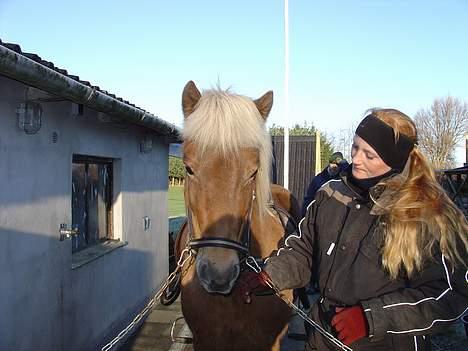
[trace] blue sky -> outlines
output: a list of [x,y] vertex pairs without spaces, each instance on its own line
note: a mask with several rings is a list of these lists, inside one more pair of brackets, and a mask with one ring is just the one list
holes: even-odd
[[[255,98],[270,90],[275,92],[275,103],[268,123],[281,125],[308,122],[329,134],[335,134],[360,120],[365,110],[371,107],[395,107],[412,116],[421,108],[428,108],[436,97],[452,95],[468,102],[468,0],[429,1],[407,0],[352,0],[345,1],[289,0],[290,44],[290,113],[286,121],[284,110],[284,63],[283,0],[258,0],[216,1],[212,0],[132,1],[96,1],[83,0],[71,2],[44,0],[38,6],[32,0],[0,0],[0,39],[19,44],[25,52],[33,52],[63,68],[177,125],[182,125],[180,98],[183,87],[188,80],[194,80],[200,89],[210,88],[219,82],[223,88],[231,87],[233,91]],[[462,162],[463,148],[459,148],[458,159]]]

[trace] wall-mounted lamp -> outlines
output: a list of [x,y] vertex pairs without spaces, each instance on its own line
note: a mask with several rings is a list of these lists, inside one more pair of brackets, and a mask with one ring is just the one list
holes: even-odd
[[18,119],[18,127],[22,130],[27,134],[35,134],[40,130],[42,122],[42,108],[40,104],[33,102],[27,102],[23,103],[20,103],[16,110],[16,112]]
[[152,151],[153,145],[153,140],[151,136],[152,135],[146,135],[141,139],[140,144],[140,152],[143,153],[148,153]]

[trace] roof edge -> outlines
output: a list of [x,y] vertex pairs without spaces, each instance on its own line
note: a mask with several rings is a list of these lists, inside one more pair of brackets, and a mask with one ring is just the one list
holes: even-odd
[[70,77],[45,66],[19,53],[4,46],[0,43],[0,74],[45,91],[83,105],[101,112],[123,119],[127,121],[150,129],[158,133],[168,137],[168,142],[181,142],[181,130],[173,124],[166,121],[148,112],[117,99],[103,92],[98,87],[88,86]]

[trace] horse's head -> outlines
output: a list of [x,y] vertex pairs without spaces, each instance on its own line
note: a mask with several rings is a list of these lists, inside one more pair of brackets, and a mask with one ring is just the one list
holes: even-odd
[[[271,109],[273,98],[271,91],[254,101],[245,97],[218,90],[210,90],[201,95],[194,83],[190,81],[183,91],[182,102],[185,120],[183,134],[184,138],[183,157],[187,173],[184,194],[190,225],[190,236],[193,242],[197,242],[196,270],[200,283],[207,292],[212,293],[229,294],[239,274],[240,268],[240,252],[244,251],[241,245],[245,244],[247,234],[250,229],[249,221],[250,215],[262,216],[266,211],[266,204],[269,197],[269,175],[271,160],[271,143],[265,131],[265,121]],[[236,243],[240,244],[236,250]]]

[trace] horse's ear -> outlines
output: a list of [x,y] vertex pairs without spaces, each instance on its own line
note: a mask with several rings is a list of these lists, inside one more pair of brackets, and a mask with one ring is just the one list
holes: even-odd
[[182,106],[184,117],[185,118],[187,118],[194,110],[196,105],[201,97],[201,94],[193,81],[189,81],[185,86],[183,91],[182,98]]
[[266,120],[271,110],[273,103],[273,92],[271,91],[266,92],[263,96],[256,100],[254,100],[254,102],[256,106],[264,120]]

